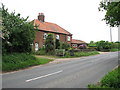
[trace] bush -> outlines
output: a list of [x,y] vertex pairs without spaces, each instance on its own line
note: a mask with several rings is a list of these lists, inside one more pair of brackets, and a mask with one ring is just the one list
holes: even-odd
[[87,49],[87,45],[83,44],[84,45],[79,45],[79,47],[77,48],[82,49]]
[[100,40],[102,41],[96,42],[98,52],[99,51],[109,51],[110,47],[111,48],[109,43],[110,42],[106,41]]
[[10,54],[4,55],[2,57],[2,70],[5,71],[12,71],[24,68],[36,65],[43,64],[44,64],[50,61],[50,59],[43,59],[37,58],[31,54],[27,53],[29,54],[23,53],[12,53],[14,54]]
[[96,47],[96,43],[93,41],[89,41],[91,42],[87,45],[90,47]]
[[46,55],[46,53],[45,48],[39,48],[39,50],[34,53],[37,55]]
[[56,45],[56,49],[60,49],[60,42],[57,38],[55,44]]
[[65,42],[61,42],[60,45],[61,43],[60,48],[61,49],[65,49],[67,51],[70,47],[70,45],[69,44]]
[[45,44],[45,49],[46,53],[50,55],[54,55],[55,53],[55,43],[54,38],[52,33],[48,34],[48,36],[46,37]]
[[57,50],[56,51],[56,56],[64,56],[65,54],[65,50],[63,49],[59,49]]

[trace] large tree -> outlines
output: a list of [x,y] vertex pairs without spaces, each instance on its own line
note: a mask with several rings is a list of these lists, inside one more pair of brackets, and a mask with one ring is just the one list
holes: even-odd
[[35,33],[33,24],[29,22],[27,22],[28,17],[24,19],[23,17],[21,18],[19,13],[17,14],[16,15],[15,11],[11,13],[8,12],[8,10],[7,8],[6,10],[4,5],[2,5],[2,33],[3,37],[4,37],[2,41],[2,45],[3,53],[5,52],[3,51],[10,52],[30,52],[31,50],[31,45],[33,42],[35,37]]
[[[110,25],[110,27],[118,27],[120,25],[120,0],[116,0],[116,2],[112,2],[112,0],[104,0],[100,2],[99,11],[106,11],[106,13],[104,19],[102,19],[106,21],[106,24],[109,24]],[[115,1],[115,0],[114,0]],[[117,2],[118,1],[118,2]]]

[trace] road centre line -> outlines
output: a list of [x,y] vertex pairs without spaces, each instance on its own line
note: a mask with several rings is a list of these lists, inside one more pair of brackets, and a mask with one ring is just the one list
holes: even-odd
[[28,82],[42,78],[50,76],[56,74],[63,72],[63,70],[62,70],[49,74],[42,76],[30,79],[26,80],[26,82]]

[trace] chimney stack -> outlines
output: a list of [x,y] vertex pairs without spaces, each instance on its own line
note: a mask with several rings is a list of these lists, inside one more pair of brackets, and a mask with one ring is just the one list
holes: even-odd
[[44,13],[39,13],[38,18],[38,20],[42,21],[43,23],[44,21],[44,17],[45,19]]

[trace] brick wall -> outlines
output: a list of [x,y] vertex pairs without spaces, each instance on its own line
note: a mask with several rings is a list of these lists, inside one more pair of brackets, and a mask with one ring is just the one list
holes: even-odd
[[[36,35],[33,46],[33,50],[35,51],[35,43],[37,42],[38,43],[38,47],[41,48],[42,48],[44,43],[45,43],[45,40],[43,38],[43,34],[45,33],[49,34],[47,33],[51,33],[51,32],[37,31],[35,31]],[[63,42],[68,42],[66,43],[70,44],[70,48],[71,47],[72,35],[68,35],[62,34],[53,33],[54,35],[54,39],[56,39],[56,35],[59,35],[60,41]],[[67,36],[70,36],[70,41],[67,40]]]

